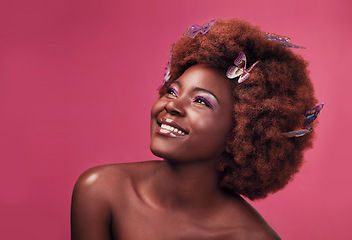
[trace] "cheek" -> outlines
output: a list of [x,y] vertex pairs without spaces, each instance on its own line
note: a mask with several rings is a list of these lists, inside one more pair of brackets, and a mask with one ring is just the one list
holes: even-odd
[[197,126],[194,130],[205,137],[217,141],[221,142],[226,141],[223,139],[226,139],[229,132],[231,128],[232,123],[230,119],[224,119],[223,117],[215,118],[211,118],[211,116],[203,118],[198,118],[198,119],[195,126]]
[[162,111],[165,104],[163,103],[162,99],[157,100],[152,106],[151,109],[151,116],[152,118],[157,116],[159,112],[160,113]]

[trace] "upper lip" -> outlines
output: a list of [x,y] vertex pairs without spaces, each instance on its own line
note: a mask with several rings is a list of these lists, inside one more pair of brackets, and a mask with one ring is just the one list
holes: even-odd
[[161,124],[165,124],[171,126],[180,130],[186,134],[190,133],[189,132],[183,128],[176,122],[173,119],[165,117],[161,117],[163,118],[157,118],[157,122],[160,127]]

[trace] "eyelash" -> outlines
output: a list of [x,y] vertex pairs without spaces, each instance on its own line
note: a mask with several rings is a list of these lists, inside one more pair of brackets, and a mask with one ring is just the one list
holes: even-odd
[[176,89],[172,86],[171,86],[167,89],[166,93],[175,97],[178,97],[178,93]]
[[[197,96],[192,99],[193,102],[197,102],[213,109],[215,109],[215,106],[206,98],[202,96]],[[198,102],[200,100],[203,102]]]
[[[206,106],[212,109],[215,109],[215,107],[213,103],[209,101],[206,97],[202,96],[195,96],[192,100],[192,102],[197,102]],[[167,89],[166,93],[173,96],[174,97],[178,97],[178,91],[174,88],[176,87],[171,86]],[[203,102],[198,102],[199,100]]]

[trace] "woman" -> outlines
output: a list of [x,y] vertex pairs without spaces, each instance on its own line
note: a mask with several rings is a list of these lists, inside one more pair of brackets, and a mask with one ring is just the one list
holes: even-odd
[[[165,160],[102,166],[90,169],[80,176],[74,188],[72,204],[72,239],[203,239],[280,239],[264,220],[240,195],[247,197],[252,200],[262,198],[283,188],[302,164],[303,150],[312,145],[312,123],[322,107],[311,109],[316,103],[313,88],[307,73],[305,61],[284,46],[297,47],[281,36],[264,33],[246,22],[233,19],[228,21],[214,20],[202,26],[194,25],[189,28],[183,37],[174,44],[163,85],[159,91],[160,97],[151,110],[151,152]],[[307,108],[309,113],[304,117]]]

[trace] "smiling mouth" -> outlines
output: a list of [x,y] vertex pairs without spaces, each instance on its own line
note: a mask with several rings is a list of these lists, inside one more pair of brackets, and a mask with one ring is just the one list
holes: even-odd
[[186,135],[186,133],[179,129],[175,127],[165,124],[161,124],[160,129],[161,127],[161,130],[166,132],[167,131],[171,133],[171,132],[176,133],[182,135]]
[[182,137],[188,135],[188,132],[180,127],[174,120],[167,118],[162,118],[157,121],[159,127],[156,130],[156,132],[162,135],[173,137]]

